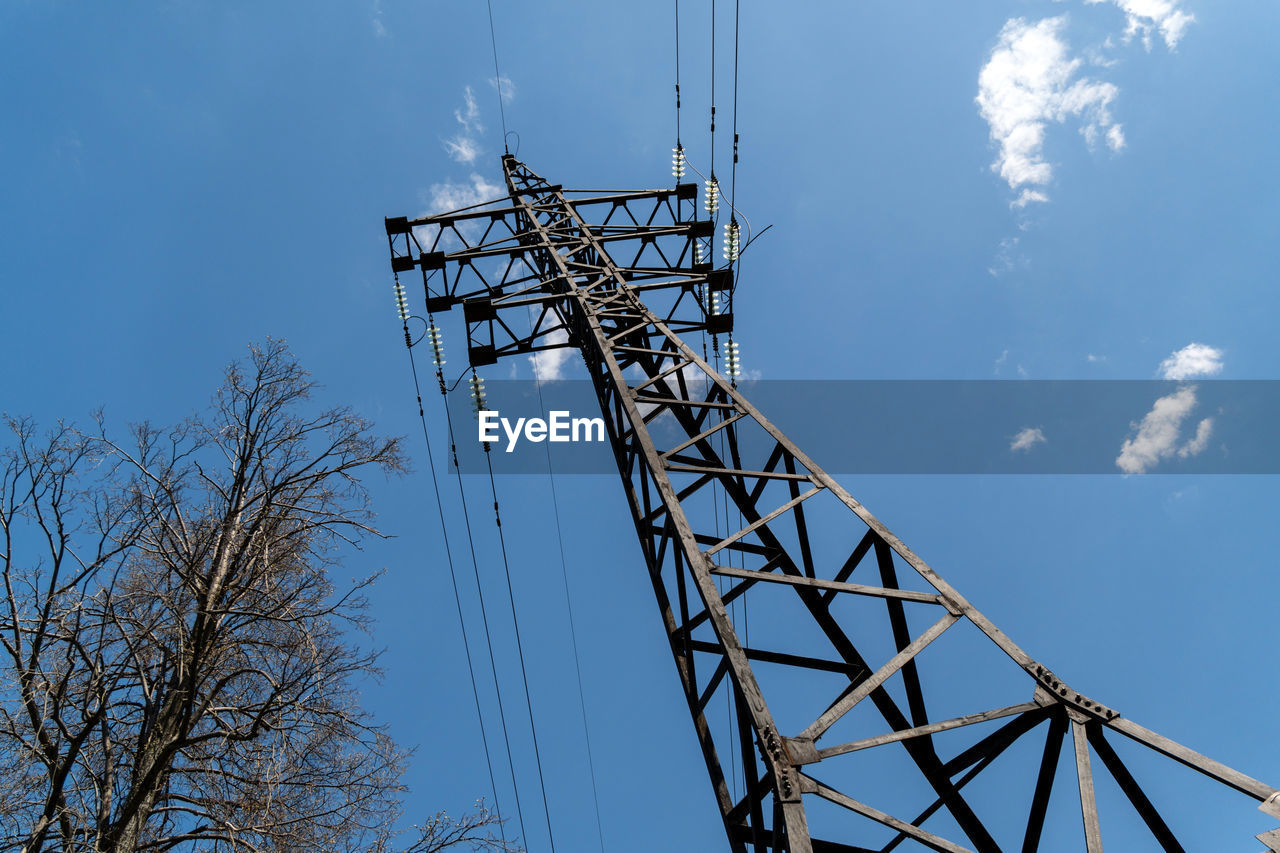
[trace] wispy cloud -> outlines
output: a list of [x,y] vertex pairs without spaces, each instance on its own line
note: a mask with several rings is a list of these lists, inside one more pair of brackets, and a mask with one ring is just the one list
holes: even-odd
[[373,0],[372,12],[373,10],[372,24],[375,35],[380,38],[387,38],[388,32],[382,20],[384,11],[382,4],[382,0]]
[[455,119],[461,128],[453,138],[442,141],[445,149],[451,158],[460,163],[473,164],[480,152],[477,136],[483,134],[484,128],[479,119],[480,115],[479,107],[473,91],[470,86],[465,86],[463,95],[464,101],[463,106],[454,111]]
[[1114,84],[1076,77],[1083,60],[1071,56],[1063,35],[1068,17],[1063,15],[1032,23],[1022,18],[1008,19],[999,36],[998,43],[979,75],[979,92],[976,99],[981,115],[989,123],[991,139],[1000,149],[992,166],[1018,195],[1012,203],[1015,208],[1049,200],[1045,189],[1053,179],[1053,167],[1042,156],[1047,124],[1064,122],[1068,118],[1080,118],[1086,142],[1093,144],[1101,136],[1113,151],[1124,147],[1123,132],[1111,116],[1110,106],[1119,92]]
[[493,200],[506,194],[499,186],[491,183],[479,174],[473,173],[467,182],[447,181],[431,185],[427,194],[428,215],[469,207]]
[[491,77],[488,81],[490,86],[494,88],[498,93],[503,103],[508,104],[514,100],[516,95],[516,87],[509,77],[504,75],[500,77]]
[[1161,460],[1174,457],[1185,458],[1199,454],[1206,447],[1213,430],[1213,418],[1205,418],[1198,423],[1193,438],[1179,446],[1182,425],[1197,404],[1196,386],[1188,385],[1169,395],[1159,398],[1140,423],[1131,425],[1138,433],[1124,442],[1115,463],[1125,474],[1142,474],[1154,468]]
[[480,150],[476,140],[460,135],[444,141],[445,149],[452,159],[459,163],[474,164]]
[[1126,41],[1139,34],[1147,50],[1151,49],[1153,32],[1159,32],[1169,49],[1175,49],[1189,26],[1195,21],[1195,16],[1181,9],[1179,0],[1086,0],[1088,4],[1113,3],[1126,14]]
[[84,145],[77,132],[73,131],[56,139],[52,146],[52,155],[61,161],[69,163],[78,171],[82,166],[81,155],[84,149]]
[[1158,371],[1162,378],[1172,380],[1182,380],[1219,374],[1223,367],[1223,352],[1219,349],[1200,343],[1194,342],[1173,353],[1161,362]]
[[1029,452],[1034,446],[1048,442],[1041,428],[1024,428],[1015,435],[1010,445],[1010,452]]
[[465,86],[464,91],[464,106],[454,111],[455,119],[467,133],[483,133],[484,129],[479,120],[479,107],[471,86]]
[[1017,249],[1021,239],[1015,236],[1001,240],[997,253],[988,271],[992,276],[998,277],[1019,270],[1024,270],[1030,267],[1030,260]]

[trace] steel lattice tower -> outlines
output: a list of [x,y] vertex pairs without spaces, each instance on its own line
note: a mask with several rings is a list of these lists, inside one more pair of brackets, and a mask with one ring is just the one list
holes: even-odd
[[[582,197],[545,181],[508,154],[502,160],[509,197],[436,217],[386,219],[394,272],[422,271],[428,313],[463,306],[472,366],[491,364],[503,357],[571,345],[582,353],[600,405],[672,653],[731,847],[735,851],[864,851],[918,845],[935,851],[999,851],[984,804],[971,783],[1013,746],[1039,730],[1023,785],[1029,805],[1017,826],[1021,851],[1038,850],[1061,753],[1074,756],[1074,790],[1059,793],[1078,801],[1088,853],[1103,850],[1093,782],[1100,767],[1112,777],[1164,851],[1184,849],[1110,742],[1119,735],[1260,802],[1263,811],[1280,818],[1278,790],[1167,739],[1069,687],[1004,634],[760,413],[680,336],[728,333],[732,327],[732,274],[694,260],[693,244],[714,237],[711,221],[695,219],[696,186]],[[929,664],[926,647],[945,645],[966,623],[977,640],[962,647],[964,676],[991,668],[1010,670],[1023,695],[1011,705],[984,695],[979,711],[934,720],[927,709],[958,689],[955,676]],[[928,794],[918,808],[894,815],[877,807],[877,775],[889,760],[901,762]],[[848,544],[839,560],[817,555],[810,529],[831,523]],[[882,636],[863,639],[868,622],[854,606],[875,606]],[[750,601],[752,644],[730,614]],[[724,757],[742,772],[744,793],[733,796]],[[850,737],[855,718],[861,727],[878,720],[882,734]],[[806,710],[802,702],[829,684],[829,701]],[[1280,851],[1279,830],[1258,837]],[[876,823],[892,840],[868,842]],[[711,521],[710,505],[734,509]],[[711,708],[732,707],[727,721]]]

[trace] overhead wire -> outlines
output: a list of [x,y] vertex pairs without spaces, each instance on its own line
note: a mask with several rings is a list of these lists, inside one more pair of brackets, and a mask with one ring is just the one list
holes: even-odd
[[[730,222],[726,227],[726,254],[733,270],[735,282],[731,287],[728,299],[731,311],[734,303],[733,297],[736,290],[736,279],[740,271],[740,256],[738,228],[736,209],[736,170],[739,159],[738,104],[739,32],[740,0],[735,0],[734,19],[734,58],[732,119],[733,127],[733,140],[731,170],[731,185],[729,203],[731,214]],[[737,378],[740,373],[740,365],[732,330],[728,334],[728,351],[727,356],[731,385],[737,388]]]
[[[704,198],[704,208],[711,217],[712,227],[708,250],[708,258],[714,266],[714,235],[717,229],[719,200],[720,192],[715,170],[715,152],[716,111],[715,94],[716,57],[716,0],[711,0],[710,62],[710,179],[706,183]],[[712,333],[712,348],[717,374],[719,371],[719,345],[718,334]],[[707,287],[708,313],[716,300],[716,295]],[[727,515],[725,520],[727,528],[728,521]]]
[[496,491],[496,484],[489,447],[485,444],[485,456],[493,500],[494,518],[499,541],[513,623],[522,679],[530,722],[534,750],[550,844],[551,852],[555,852],[555,842],[539,748],[525,661],[516,608],[507,552],[500,514],[499,500]]
[[[711,62],[710,149],[711,174],[710,178],[704,178],[703,208],[713,222],[712,235],[715,231],[720,194],[718,182],[715,172],[715,119],[716,115],[715,94],[715,4],[713,0],[711,7],[711,48],[710,52]],[[714,236],[704,245],[702,238],[693,238],[694,253],[694,263],[698,264],[710,261],[714,248]],[[675,170],[682,173],[683,168]]]
[[401,316],[414,384],[416,399],[439,517],[442,539],[444,545],[464,649],[490,782],[495,812],[499,818],[500,833],[505,840],[501,809],[486,728],[480,700],[474,666],[453,556],[448,534],[428,427],[421,395],[421,388],[408,325],[409,318],[403,299],[403,289],[396,274],[395,279],[397,300],[401,310]]
[[739,137],[737,121],[738,107],[738,79],[739,57],[739,6],[740,0],[735,0],[734,43],[734,75],[733,98],[733,157],[731,167],[731,180],[730,207],[733,208],[734,204],[736,181],[736,167],[739,159],[738,152]]
[[[544,444],[562,574],[562,578],[568,617],[580,708],[592,790],[598,839],[602,853],[605,849],[597,785],[582,678],[574,615],[567,572],[567,565],[561,521],[558,505],[556,481],[550,449],[550,441]],[[531,359],[541,414],[545,417],[546,407],[542,391],[542,382],[536,355]],[[530,331],[533,335],[533,320],[530,316]]]
[[499,680],[482,584],[479,572],[473,532],[470,522],[461,469],[457,453],[456,441],[447,399],[447,392],[444,381],[442,368],[438,367],[436,373],[444,405],[451,457],[455,473],[477,590],[486,642],[506,749],[521,836],[527,845],[528,837],[523,816],[518,784],[511,751],[509,732],[506,721]]
[[[710,179],[706,181],[706,196],[704,205],[712,220],[712,236],[717,232],[720,190],[715,170],[716,94],[715,86],[717,29],[715,0],[711,0],[710,81]],[[731,535],[730,527],[727,490],[723,490],[720,502],[713,493],[713,511],[718,536],[720,521],[720,503],[724,505],[724,536]],[[726,678],[727,723],[732,744],[735,714],[732,681]],[[732,747],[728,750],[731,764],[729,778],[733,781],[734,797],[737,797],[737,750]],[[713,333],[711,337],[714,368],[717,373],[721,373],[719,334]],[[723,305],[716,307],[717,295],[707,290],[707,311],[724,310],[729,306]],[[721,460],[725,454],[724,435],[722,430],[719,438]],[[707,255],[714,265],[714,235]],[[718,592],[723,596],[724,591],[721,577],[717,579]]]
[[497,91],[503,135],[504,153],[510,153],[507,141],[508,134],[505,119],[505,112],[503,100],[503,79],[499,71],[498,56],[492,6],[492,0],[487,0],[487,4],[495,72],[495,87]]
[[[737,239],[736,170],[739,160],[738,105],[740,26],[740,0],[735,0],[734,21],[733,118],[733,141],[731,171],[730,208],[735,244]],[[734,271],[730,294],[730,306],[734,305],[737,286],[740,276],[742,252],[753,239],[748,222],[748,241],[741,251],[735,245],[731,265]],[[742,616],[743,646],[749,647],[749,623],[748,596],[744,594],[741,598],[740,609]],[[740,369],[737,346],[731,330],[729,337],[730,356],[734,361],[731,379],[732,386],[736,389]],[[750,784],[745,763],[749,758],[744,755],[743,780],[744,792]],[[741,506],[737,506],[738,528],[742,528],[744,520]],[[739,568],[746,569],[746,554],[739,551]],[[735,720],[740,727],[741,721],[735,715]],[[732,552],[728,559],[732,566]],[[737,428],[730,424],[730,429]]]
[[679,33],[679,0],[675,0],[674,6],[675,10],[675,85],[676,107],[676,136],[677,148],[681,147],[681,132],[680,125],[681,109],[680,76]]
[[711,60],[710,79],[710,165],[711,179],[714,183],[716,179],[715,170],[715,127],[716,111],[715,98],[716,30],[716,2],[712,0],[711,4],[711,45],[710,56]]
[[[730,222],[726,224],[725,253],[730,266],[734,270],[733,283],[727,295],[726,309],[732,312],[740,270],[742,253],[753,240],[749,220],[743,217],[748,233],[747,243],[740,246],[737,219],[739,212],[736,205],[736,169],[739,159],[738,103],[740,26],[740,0],[735,0],[734,19],[733,101],[732,113],[733,137],[729,202]],[[727,336],[725,356],[725,368],[729,373],[730,385],[736,389],[739,372],[738,352],[732,331]],[[715,0],[712,0],[712,69],[711,178],[709,183],[715,184],[714,157],[715,108],[714,104],[715,46]],[[749,644],[746,596],[742,596],[741,607],[736,601],[729,604],[733,621],[737,623],[737,613],[742,613],[743,645]],[[729,689],[727,697],[730,738],[734,737],[740,722],[735,712],[733,691]],[[738,776],[736,764],[736,749],[730,749],[730,775],[737,795]],[[730,497],[726,488],[722,495],[726,536],[729,530]],[[720,373],[721,367],[718,335],[712,335],[715,370]],[[746,762],[750,756],[743,755],[742,780],[744,792],[749,789]],[[719,435],[720,455],[723,461],[727,452],[725,430]],[[734,500],[740,530],[743,524],[742,508]],[[740,566],[745,569],[745,554],[739,553]],[[733,549],[729,549],[727,560],[733,565]],[[719,506],[715,506],[716,522],[718,528]]]

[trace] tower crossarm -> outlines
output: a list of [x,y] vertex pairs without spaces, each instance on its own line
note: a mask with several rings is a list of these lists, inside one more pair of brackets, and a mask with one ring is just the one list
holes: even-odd
[[[732,330],[732,274],[694,257],[696,244],[712,235],[710,223],[694,218],[692,185],[635,193],[576,195],[548,182],[509,155],[502,160],[509,195],[488,205],[433,217],[386,220],[395,271],[420,270],[430,312],[462,305],[473,367],[507,356],[569,345],[581,352],[598,399],[673,659],[730,844],[735,851],[887,851],[908,840],[936,851],[1038,850],[1062,748],[1069,743],[1086,849],[1103,849],[1093,778],[1099,767],[1111,775],[1165,850],[1182,850],[1167,823],[1107,740],[1118,733],[1263,803],[1277,790],[1156,734],[1073,689],[1019,647],[764,416],[714,365],[720,337]],[[1038,729],[1045,734],[1041,760],[1026,773],[1031,802],[1017,839],[998,843],[990,803],[965,789],[1015,743]],[[877,782],[892,762],[917,783],[892,792]]]

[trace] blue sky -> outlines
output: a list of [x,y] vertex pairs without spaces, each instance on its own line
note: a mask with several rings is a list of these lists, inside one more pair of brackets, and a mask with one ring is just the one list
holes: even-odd
[[[970,3],[810,3],[787,12],[750,2],[742,9],[737,202],[758,229],[773,224],[744,260],[736,312],[745,368],[769,379],[1030,379],[1277,378],[1278,62],[1274,44],[1280,6],[1266,0],[994,0]],[[416,409],[392,297],[382,216],[415,215],[500,182],[501,134],[485,4],[372,1],[272,5],[184,0],[106,6],[27,0],[0,9],[0,128],[3,409],[51,421],[105,406],[111,422],[175,420],[206,402],[224,364],[269,334],[287,339],[333,400],[354,405],[388,432],[416,436]],[[1145,725],[1274,784],[1280,777],[1280,748],[1267,721],[1280,696],[1271,649],[1279,591],[1275,477],[1168,474],[1206,416],[1183,399],[1173,457],[1156,447],[1145,476],[843,477],[843,483],[1018,642],[1080,688]],[[607,850],[653,850],[637,819],[684,851],[725,847],[618,484],[609,477],[563,477],[559,497]],[[531,168],[568,187],[666,186],[674,131],[672,4],[522,3],[494,0],[502,72],[512,83],[505,118]],[[410,814],[463,810],[488,787],[424,458],[415,477],[373,485],[387,539],[350,558],[351,575],[388,567],[374,598],[387,678],[364,689],[366,701],[418,755],[408,773]],[[499,483],[559,850],[596,849],[548,481],[510,476]],[[683,139],[696,166],[708,166],[709,4],[686,1],[682,6]],[[1213,826],[1182,816],[1186,845],[1245,849],[1268,823],[1239,797]],[[728,171],[732,4],[720,3],[717,171]],[[514,750],[533,849],[543,850],[527,729],[512,696]],[[482,480],[468,478],[485,579],[498,581]],[[515,678],[508,622],[497,621],[500,675]],[[464,362],[458,317],[450,317],[451,365]],[[454,499],[444,507],[457,538],[460,515]],[[581,377],[575,356],[556,368]]]

